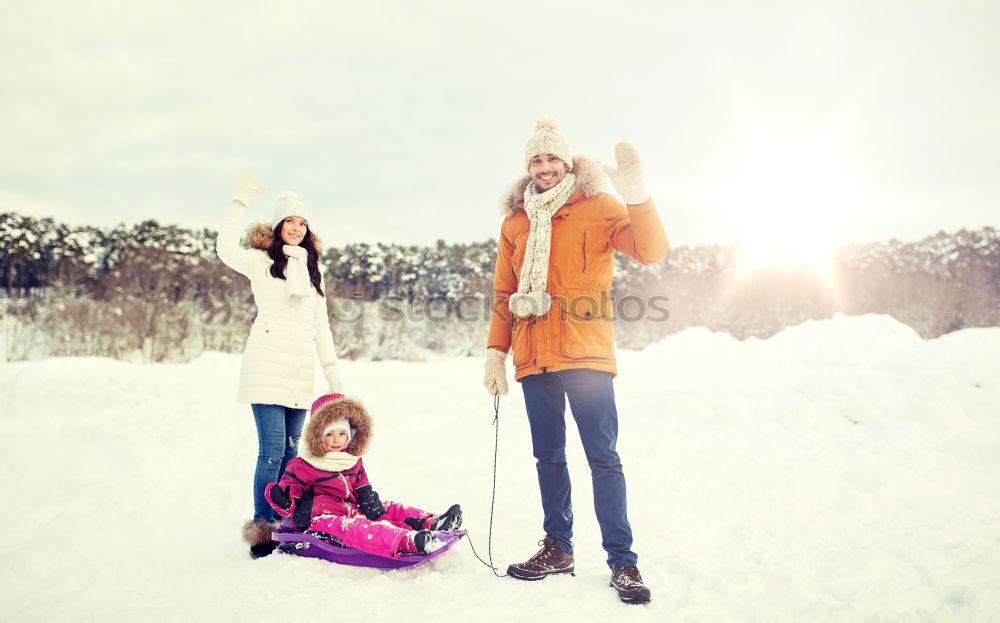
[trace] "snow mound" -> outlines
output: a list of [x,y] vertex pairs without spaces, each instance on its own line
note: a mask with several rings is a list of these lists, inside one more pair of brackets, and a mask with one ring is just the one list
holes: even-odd
[[864,364],[891,358],[896,354],[919,346],[923,340],[913,328],[886,315],[872,314],[857,316],[847,316],[839,313],[826,320],[811,320],[785,329],[763,342],[767,349],[799,359],[822,360],[846,364]]

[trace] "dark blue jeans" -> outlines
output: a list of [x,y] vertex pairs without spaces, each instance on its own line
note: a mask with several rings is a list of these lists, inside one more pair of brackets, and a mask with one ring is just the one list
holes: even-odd
[[283,473],[287,464],[297,453],[298,443],[306,414],[306,409],[295,409],[277,405],[251,404],[257,430],[259,447],[253,484],[254,519],[263,519],[269,522],[275,521],[277,516],[267,502],[264,495],[265,488],[269,483],[278,481]]
[[626,483],[616,446],[618,422],[611,374],[587,369],[572,369],[558,372],[530,375],[521,380],[531,432],[543,508],[545,533],[565,552],[572,553],[572,529],[571,484],[565,456],[566,437],[565,408],[567,398],[580,435],[591,471],[595,509],[602,535],[602,545],[608,555],[607,562],[612,569],[637,564],[637,555],[631,551],[632,535],[626,508]]

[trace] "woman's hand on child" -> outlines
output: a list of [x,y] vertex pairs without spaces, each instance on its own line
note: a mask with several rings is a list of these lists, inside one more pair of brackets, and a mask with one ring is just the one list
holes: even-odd
[[486,389],[491,396],[504,395],[508,394],[508,388],[506,376],[505,360],[508,353],[497,349],[489,348],[486,351],[485,364],[484,385]]

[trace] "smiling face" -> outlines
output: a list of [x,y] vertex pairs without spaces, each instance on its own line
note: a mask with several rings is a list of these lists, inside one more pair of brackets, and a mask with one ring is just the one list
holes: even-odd
[[567,165],[563,160],[552,154],[540,154],[535,156],[529,161],[528,172],[537,192],[543,192],[550,189],[559,183],[567,173]]
[[306,220],[300,217],[294,216],[289,216],[284,219],[281,228],[281,238],[284,244],[295,246],[300,245],[304,238],[308,229],[308,224]]
[[326,434],[323,439],[324,448],[327,452],[336,451],[342,451],[348,446],[348,433],[346,430],[337,428],[331,431]]

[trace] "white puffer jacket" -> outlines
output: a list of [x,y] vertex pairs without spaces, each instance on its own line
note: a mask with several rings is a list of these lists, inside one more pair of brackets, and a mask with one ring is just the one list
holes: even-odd
[[313,388],[314,360],[318,356],[331,393],[341,392],[341,384],[338,360],[330,326],[325,298],[314,291],[314,296],[289,298],[285,293],[285,281],[271,276],[269,272],[272,262],[266,251],[272,234],[265,224],[264,241],[259,230],[256,236],[249,236],[252,249],[243,249],[239,243],[247,208],[241,202],[233,201],[217,238],[217,254],[226,265],[248,278],[258,311],[248,337],[241,368],[237,401],[244,403],[275,404],[293,408],[309,408],[316,395]]

